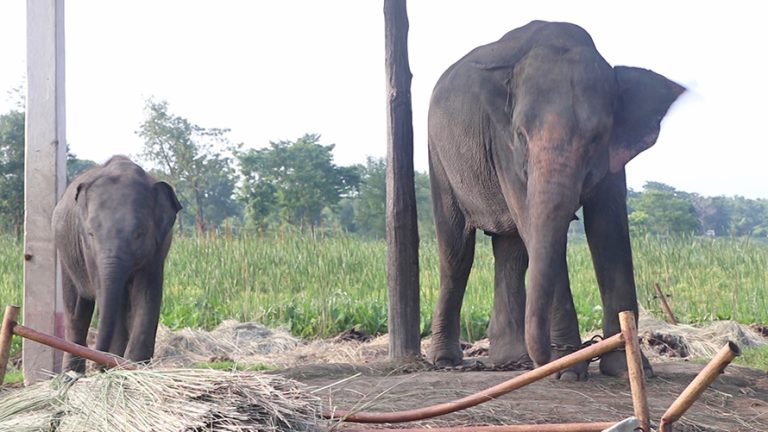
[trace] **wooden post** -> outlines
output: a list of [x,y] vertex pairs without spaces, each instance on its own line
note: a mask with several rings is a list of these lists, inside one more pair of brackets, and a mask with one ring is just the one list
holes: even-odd
[[654,285],[656,293],[660,300],[662,308],[666,314],[668,323],[674,325],[678,325],[678,322],[675,317],[672,310],[667,301],[666,296],[660,286],[658,282]]
[[672,424],[681,418],[683,414],[687,411],[700,396],[717,377],[724,372],[725,367],[729,365],[732,360],[741,353],[740,349],[735,343],[728,341],[715,356],[700,372],[668,409],[662,417],[659,429],[660,432],[672,432]]
[[77,356],[111,368],[136,369],[138,365],[122,357],[106,352],[99,351],[67,341],[64,339],[46,334],[18,324],[13,327],[12,332],[17,335],[25,339],[31,340]]
[[635,415],[639,421],[641,431],[650,432],[650,421],[649,410],[645,385],[645,379],[642,361],[642,355],[640,349],[638,340],[635,316],[632,311],[621,311],[619,317],[621,332],[624,337],[630,387]]
[[[63,192],[66,182],[65,100],[64,95],[64,0],[27,0],[27,80],[25,174],[24,288],[23,311],[25,324],[46,333],[63,337],[61,285],[51,227],[51,215],[58,198]],[[50,372],[60,372],[61,354],[49,347],[24,340],[22,354],[25,384],[30,384],[49,377]]]
[[18,318],[19,307],[14,305],[7,305],[5,311],[0,329],[0,385],[3,384],[9,358],[13,333],[13,328]]
[[384,0],[385,33],[385,59],[387,82],[387,119],[388,125],[386,187],[386,228],[388,251],[388,288],[389,306],[388,310],[389,358],[403,360],[420,356],[420,343],[419,330],[420,320],[419,289],[418,232],[416,212],[413,161],[413,138],[411,96],[411,73],[409,68],[407,44],[408,22],[405,0]]

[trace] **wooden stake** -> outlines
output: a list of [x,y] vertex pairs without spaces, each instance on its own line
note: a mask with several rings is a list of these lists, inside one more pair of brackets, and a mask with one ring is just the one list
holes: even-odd
[[136,369],[136,364],[128,360],[116,355],[95,350],[64,340],[64,339],[49,335],[21,325],[16,324],[13,328],[13,333],[29,340],[84,358],[108,367],[119,367],[123,369]]
[[411,73],[408,60],[407,38],[409,25],[405,0],[384,0],[385,44],[385,66],[387,81],[387,153],[386,176],[386,223],[387,257],[389,353],[390,359],[410,361],[420,357],[420,320],[419,259],[418,248],[419,244],[413,161],[413,136],[411,90]]
[[722,373],[727,366],[736,356],[740,355],[740,348],[734,343],[729,341],[704,368],[673,403],[662,417],[659,430],[662,432],[672,432],[672,423],[678,420],[693,404],[713,381],[716,377]]
[[640,427],[643,431],[650,432],[650,428],[649,411],[645,386],[645,379],[642,361],[642,356],[639,345],[634,313],[630,311],[623,311],[619,313],[619,319],[622,333],[624,336],[627,362],[629,379],[635,415],[640,423]]
[[666,296],[662,291],[660,287],[659,283],[655,283],[655,289],[656,293],[660,300],[662,308],[667,316],[667,322],[673,325],[677,325],[678,323],[672,311],[672,310],[667,301]]
[[16,324],[19,313],[19,307],[14,305],[7,305],[5,311],[3,318],[2,325],[0,329],[0,385],[3,384],[9,358],[13,333],[13,328]]
[[[63,337],[63,302],[61,280],[51,224],[52,212],[66,185],[66,174],[67,143],[65,129],[65,84],[64,41],[65,37],[64,0],[27,0],[27,93],[25,131],[25,187],[24,270],[23,323],[44,333]],[[26,385],[50,378],[50,372],[60,372],[61,353],[43,345],[22,342],[22,365]]]

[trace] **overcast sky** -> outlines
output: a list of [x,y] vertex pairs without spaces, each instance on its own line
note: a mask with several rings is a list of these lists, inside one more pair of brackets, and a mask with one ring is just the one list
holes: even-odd
[[[324,144],[336,143],[335,162],[341,166],[364,162],[366,156],[386,156],[384,55],[382,2],[372,0],[316,1],[66,0],[66,68],[67,140],[77,156],[102,162],[115,153],[137,154],[143,145],[135,133],[143,119],[145,99],[152,97],[170,102],[170,111],[204,127],[231,128],[230,138],[249,147],[261,147],[278,140],[294,140],[306,133],[320,133]],[[627,169],[629,186],[639,190],[645,181],[661,181],[682,190],[708,195],[733,195],[768,198],[768,144],[765,135],[768,65],[765,53],[768,31],[760,2],[685,2],[651,1],[629,3],[604,1],[554,2],[411,0],[409,43],[413,100],[416,170],[427,171],[426,118],[429,95],[440,73],[472,48],[498,39],[506,32],[536,19],[574,22],[590,32],[600,52],[610,64],[647,67],[688,87],[690,91],[669,112],[656,145],[630,162]],[[5,94],[25,80],[25,0],[1,0],[0,9],[0,114],[12,109],[14,101]]]

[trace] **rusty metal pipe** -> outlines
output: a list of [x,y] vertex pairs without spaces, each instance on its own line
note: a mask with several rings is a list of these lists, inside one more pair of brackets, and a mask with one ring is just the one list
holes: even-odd
[[650,432],[650,418],[646,392],[644,371],[642,361],[642,355],[639,344],[634,313],[630,311],[623,311],[619,313],[620,328],[625,340],[626,357],[630,387],[635,415],[640,423],[640,427],[642,431]]
[[322,415],[328,419],[338,419],[349,422],[366,423],[397,423],[427,419],[472,407],[491,400],[562,370],[572,365],[590,360],[595,357],[624,345],[624,337],[622,333],[618,333],[595,344],[558,359],[499,384],[461,399],[427,407],[397,412],[368,412],[336,411],[326,412]]
[[19,306],[11,305],[7,305],[5,311],[3,318],[2,325],[0,329],[0,385],[3,384],[9,358],[13,333],[12,331],[19,314]]
[[427,431],[432,432],[600,432],[615,425],[617,422],[600,422],[598,423],[575,423],[553,424],[517,425],[477,426],[447,427],[426,429],[422,428],[390,429],[344,429],[345,432],[423,432]]
[[42,333],[27,327],[14,323],[12,329],[13,333],[22,337],[69,353],[95,362],[102,365],[113,368],[118,367],[124,369],[136,369],[137,365],[130,361],[119,356],[91,349],[65,340],[61,338]]
[[713,381],[717,376],[721,374],[730,362],[741,353],[740,348],[734,343],[729,341],[702,370],[671,405],[662,417],[659,428],[660,432],[671,432],[673,423],[678,420],[693,404]]

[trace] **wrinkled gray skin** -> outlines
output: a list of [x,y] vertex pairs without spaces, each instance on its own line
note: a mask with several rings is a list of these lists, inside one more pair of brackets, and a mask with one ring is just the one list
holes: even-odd
[[[435,85],[429,111],[429,155],[432,193],[440,258],[440,292],[433,320],[430,360],[437,365],[457,365],[463,361],[459,343],[459,314],[474,253],[476,229],[491,235],[495,264],[495,288],[493,309],[489,329],[491,361],[497,365],[531,358],[539,366],[567,353],[552,350],[552,344],[580,346],[579,328],[569,284],[566,259],[567,230],[575,212],[583,205],[584,222],[603,304],[603,332],[607,337],[619,332],[618,313],[623,310],[638,312],[627,221],[625,163],[655,143],[663,116],[684,88],[649,70],[609,65],[598,53],[588,33],[573,24],[536,21],[512,31],[495,43],[476,48],[449,68]],[[624,352],[612,352],[601,357],[600,372],[614,377],[627,373]],[[563,372],[558,378],[572,380],[586,378],[587,363]],[[653,374],[645,360],[646,373]]]
[[[63,268],[63,288],[65,308],[65,338],[70,341],[84,346],[96,303],[99,310],[98,333],[95,348],[140,362],[149,360],[153,354],[162,296],[164,261],[171,243],[173,224],[181,207],[171,186],[164,182],[156,181],[126,157],[115,156],[102,166],[93,168],[72,181],[54,210],[52,221],[56,245]],[[64,361],[65,369],[84,372],[86,364],[82,358],[66,355]]]

